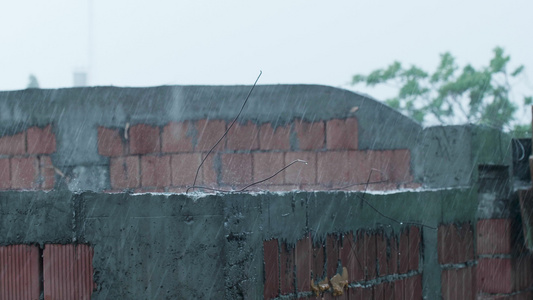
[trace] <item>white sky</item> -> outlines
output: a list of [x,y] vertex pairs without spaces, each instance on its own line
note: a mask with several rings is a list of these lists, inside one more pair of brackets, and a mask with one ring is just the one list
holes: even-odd
[[[259,84],[295,83],[320,84],[349,88],[347,84],[355,73],[365,73],[398,60],[407,65],[415,64],[432,72],[438,62],[440,53],[450,51],[460,64],[471,63],[475,66],[487,65],[495,46],[502,46],[511,57],[511,66],[526,65],[526,74],[517,93],[533,94],[533,1],[429,1],[425,0],[381,1],[341,0],[337,1],[285,0],[256,1],[168,0],[137,1],[129,0],[19,0],[0,3],[0,90],[24,89],[27,85],[30,72],[36,75],[42,88],[70,87],[73,83],[73,71],[80,68],[89,70],[89,85],[144,86],[175,84],[252,84],[259,71],[264,71]],[[359,85],[357,89],[383,99],[384,90],[369,90]]]

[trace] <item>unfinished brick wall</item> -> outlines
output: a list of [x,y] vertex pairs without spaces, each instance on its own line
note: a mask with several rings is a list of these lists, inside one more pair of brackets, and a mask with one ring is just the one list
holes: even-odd
[[49,190],[54,187],[54,182],[55,170],[50,155],[56,151],[56,140],[51,125],[44,127],[31,127],[26,130],[14,134],[8,135],[0,136],[0,190],[39,190],[37,189]]
[[438,227],[438,260],[441,267],[441,286],[443,299],[475,299],[476,295],[475,285],[476,286],[475,278],[476,272],[475,266],[474,239],[474,233],[472,225],[468,222],[458,224],[443,224]]
[[531,252],[528,251],[521,240],[517,240],[517,233],[519,233],[519,229],[514,230],[511,228],[516,225],[512,219],[482,219],[477,222],[477,248],[476,250],[478,258],[477,271],[477,289],[483,299],[492,299],[491,297],[514,297],[513,299],[531,299],[533,296],[532,290],[533,286],[533,258]]
[[[411,172],[411,155],[409,149],[381,150],[358,150],[358,125],[356,117],[323,121],[309,122],[297,119],[290,123],[277,126],[269,123],[256,124],[249,121],[243,124],[236,123],[206,160],[198,175],[197,185],[225,189],[239,189],[249,184],[269,177],[296,159],[306,160],[307,164],[295,164],[266,182],[254,186],[249,190],[314,190],[337,189],[362,190],[370,179],[369,189],[395,189],[399,187],[417,187]],[[98,151],[100,155],[110,157],[110,181],[112,190],[159,191],[182,192],[193,183],[197,168],[210,149],[224,133],[230,122],[222,120],[205,120],[172,122],[162,127],[140,124],[125,128],[98,127]]]
[[[389,236],[382,232],[374,232],[362,230],[345,234],[329,234],[324,241],[313,241],[310,235],[298,240],[294,246],[274,238],[263,242],[265,272],[264,298],[269,299],[284,296],[296,296],[300,299],[308,298],[341,299],[396,299],[422,299],[421,248],[421,231],[418,227],[412,226],[403,230],[398,234]],[[334,276],[341,276],[345,269],[346,273],[340,286],[335,284]]]
[[0,299],[38,299],[42,293],[45,300],[52,299],[90,299],[94,289],[92,259],[93,261],[93,250],[90,246],[81,244],[72,245],[45,244],[42,250],[36,245],[18,245],[0,246]]

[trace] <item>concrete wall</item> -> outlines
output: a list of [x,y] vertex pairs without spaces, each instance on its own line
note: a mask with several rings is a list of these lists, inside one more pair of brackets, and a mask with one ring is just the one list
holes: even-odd
[[[440,294],[440,271],[438,256],[438,231],[420,224],[436,228],[442,223],[458,222],[471,224],[475,221],[476,196],[467,190],[422,191],[379,195],[340,192],[208,195],[198,198],[181,195],[73,193],[66,191],[38,192],[0,192],[0,204],[2,245],[19,244],[37,244],[46,249],[48,244],[88,244],[94,249],[93,264],[96,289],[92,299],[122,298],[179,299],[217,298],[222,299],[277,297],[283,295],[311,296],[311,280],[316,284],[325,278],[330,278],[346,266],[349,272],[349,288],[345,293],[372,293],[390,288],[426,295],[432,298]],[[382,213],[403,223],[398,223],[380,215],[362,201],[361,196]],[[448,209],[458,205],[463,207],[461,211]],[[320,257],[315,256],[317,250],[322,252]]]
[[[238,189],[271,175],[295,159],[307,160],[308,165],[296,164],[270,180],[249,189],[268,193],[180,194],[191,184],[201,159],[231,123],[251,87],[181,86],[146,88],[106,87],[0,92],[0,257],[7,257],[0,280],[0,291],[12,292],[11,287],[27,287],[11,278],[30,278],[31,296],[42,291],[41,298],[60,299],[60,294],[79,299],[136,298],[174,299],[223,298],[311,298],[326,278],[325,298],[374,299],[393,295],[398,299],[468,299],[499,296],[527,299],[532,282],[532,256],[521,248],[517,200],[511,189],[511,144],[508,135],[493,129],[471,125],[423,127],[371,98],[331,87],[308,85],[257,86],[237,123],[201,167],[197,183],[207,188]],[[337,296],[332,283],[348,286]],[[135,194],[131,192],[163,192],[167,194]],[[368,194],[373,190],[390,191],[383,194]],[[20,260],[30,267],[20,270]]]
[[[236,124],[206,161],[199,173],[197,185],[225,189],[238,189],[269,176],[296,159],[306,160],[308,164],[295,164],[274,178],[252,188],[256,190],[363,190],[370,177],[368,189],[383,190],[424,187],[432,188],[469,186],[476,183],[478,164],[510,164],[510,138],[498,131],[471,125],[422,128],[419,124],[375,100],[352,92],[324,86],[308,85],[272,85],[256,87]],[[148,88],[99,87],[49,90],[33,89],[0,93],[0,164],[3,168],[1,189],[45,189],[66,185],[72,191],[152,191],[183,192],[193,181],[197,167],[237,114],[250,87],[244,86],[167,86]]]

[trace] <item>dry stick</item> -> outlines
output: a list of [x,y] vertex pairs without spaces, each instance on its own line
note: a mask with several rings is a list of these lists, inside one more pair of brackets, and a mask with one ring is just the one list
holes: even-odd
[[307,161],[296,159],[272,175],[264,179],[250,184],[237,192],[241,192],[252,186],[266,181],[274,177],[295,163],[300,162],[307,164],[308,164]]
[[401,222],[395,219],[384,214],[372,205],[365,199],[364,198],[372,172],[375,169],[372,169],[369,175],[365,189],[363,193],[363,196],[356,195],[357,199],[358,198],[366,204],[381,216],[387,219],[397,223],[400,225],[405,225],[403,224],[412,225],[417,225],[423,227],[429,228],[430,229],[437,230],[437,228],[422,223],[412,222]]
[[226,190],[201,186],[192,186],[188,188],[199,188],[214,191],[226,193],[229,193],[242,192],[252,186],[266,181],[274,177],[292,165],[299,162],[307,164],[307,162],[303,160],[297,159],[282,168],[272,175],[266,178],[252,183],[239,190]]
[[242,106],[239,112],[225,132],[213,146],[208,152],[207,154],[202,160],[198,168],[197,169],[195,177],[193,183],[193,185],[186,190],[186,193],[188,193],[190,189],[195,187],[200,168],[201,168],[205,161],[209,155],[213,150],[222,140],[228,133],[229,131],[235,123],[241,114],[250,96],[258,81],[262,74],[262,73],[261,69],[260,72],[256,80],[250,90],[242,105]]
[[[328,189],[328,191],[333,190],[342,190],[351,187],[361,185],[365,185],[365,191],[369,184],[385,183],[390,181],[389,180],[388,176],[383,172],[377,169],[373,168],[371,168],[371,171],[369,175],[368,181],[365,183],[357,183],[339,187],[335,188]],[[386,177],[385,180],[375,181],[371,182],[369,181],[372,173],[372,171],[376,171],[380,173]]]

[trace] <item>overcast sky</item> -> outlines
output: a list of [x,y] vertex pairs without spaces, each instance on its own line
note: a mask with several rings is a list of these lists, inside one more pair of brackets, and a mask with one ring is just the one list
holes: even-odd
[[[259,71],[264,71],[259,84],[297,83],[320,84],[349,88],[347,84],[354,73],[366,73],[378,67],[384,67],[395,60],[433,70],[438,62],[440,53],[451,51],[460,64],[471,63],[475,66],[487,65],[495,46],[502,46],[511,57],[511,66],[526,65],[526,76],[522,78],[520,93],[533,94],[533,1],[429,1],[425,0],[383,1],[286,1],[203,1],[153,0],[149,1],[117,0],[19,0],[0,5],[0,90],[24,89],[27,85],[29,74],[35,74],[42,88],[70,87],[73,83],[73,71],[89,70],[89,85],[143,86],[199,84],[220,85],[253,83]],[[355,88],[382,99],[383,91]]]

